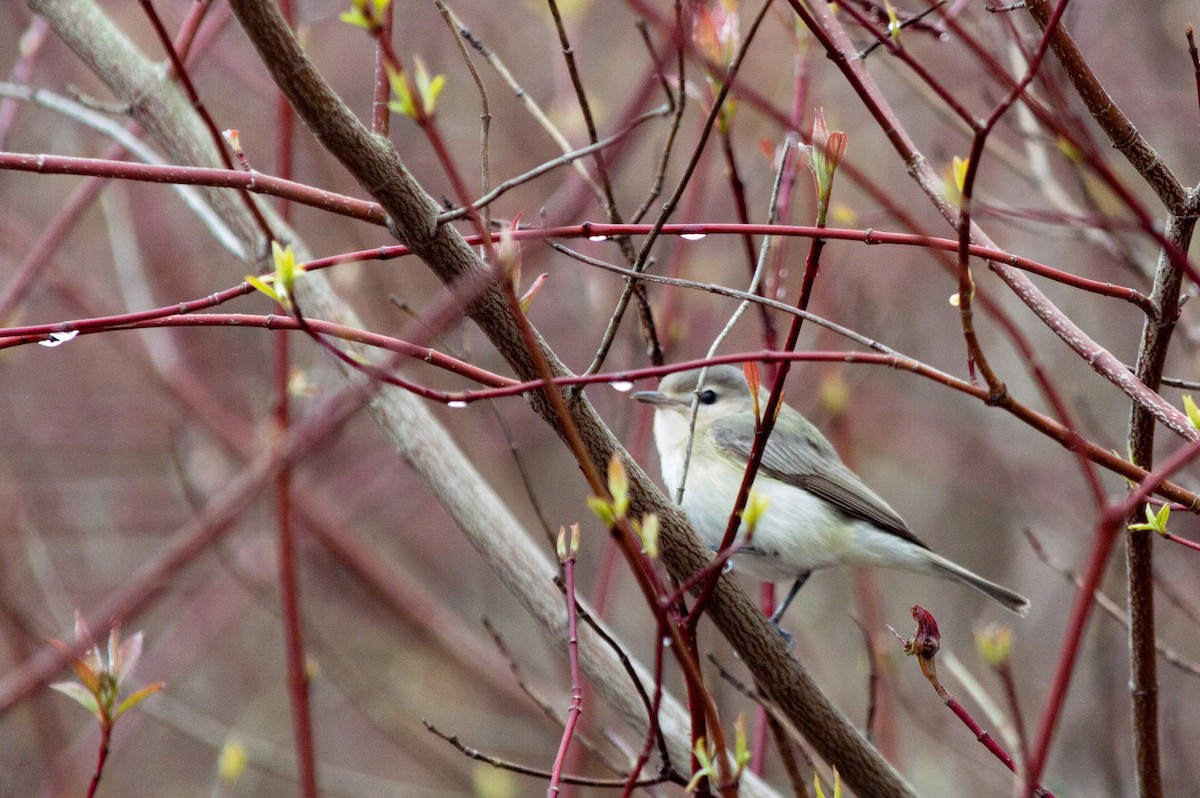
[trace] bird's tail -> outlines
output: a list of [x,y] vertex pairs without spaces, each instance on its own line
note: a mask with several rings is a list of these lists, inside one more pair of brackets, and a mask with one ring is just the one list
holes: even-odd
[[1000,585],[986,579],[926,549],[923,553],[934,567],[933,573],[958,582],[990,598],[1020,616],[1025,616],[1030,606],[1028,599]]

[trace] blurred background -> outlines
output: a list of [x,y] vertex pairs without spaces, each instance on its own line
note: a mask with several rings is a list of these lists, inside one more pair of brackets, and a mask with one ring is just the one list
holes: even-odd
[[[942,627],[945,681],[987,728],[995,728],[969,680],[1007,712],[999,682],[973,649],[980,623],[1013,627],[1012,667],[1027,729],[1036,727],[1076,588],[1036,553],[1030,535],[1054,566],[1081,569],[1099,516],[1074,455],[1002,412],[913,374],[867,365],[796,363],[786,398],[827,432],[847,460],[936,551],[1032,598],[1030,617],[1017,620],[958,587],[906,574],[827,571],[812,578],[783,623],[797,637],[796,655],[843,710],[861,725],[874,707],[878,744],[924,796],[1010,796],[1011,778],[951,716],[885,627],[911,634],[910,605],[927,607]],[[570,689],[565,663],[364,413],[297,467],[294,490],[359,556],[336,555],[298,524],[300,581],[320,775],[326,795],[524,795],[545,784],[471,760],[423,728],[422,719],[484,753],[539,768],[551,766]],[[74,610],[87,612],[132,580],[244,467],[230,441],[261,451],[272,441],[271,334],[255,329],[177,328],[84,335],[54,348],[26,345],[0,351],[0,669],[13,674],[50,638],[71,639]],[[168,685],[119,721],[100,795],[295,795],[271,498],[263,496],[218,541],[164,581],[151,605],[123,626],[146,634],[135,682]],[[119,314],[198,298],[240,283],[249,268],[220,247],[169,186],[113,182],[63,231],[50,226],[86,178],[0,172],[0,289],[8,292],[45,237],[51,250],[24,295],[4,305],[4,327]],[[808,134],[816,107],[850,139],[845,162],[878,190],[838,173],[829,225],[952,236],[878,129],[785,3],[774,4],[752,43],[738,79],[749,90],[708,145],[672,222],[737,222],[727,145],[753,222],[765,222],[784,121]],[[1002,248],[1067,272],[1148,292],[1158,245],[1130,228],[1131,209],[1014,108],[994,132],[977,182],[976,217]],[[585,504],[587,488],[568,452],[518,397],[456,409],[431,408],[552,559],[551,532],[581,523],[580,589],[642,662],[653,657],[652,620],[625,566]],[[809,310],[961,379],[968,376],[952,272],[945,257],[920,248],[830,241]],[[1065,22],[1109,90],[1183,182],[1195,181],[1196,95],[1183,31],[1196,6],[1166,1],[1135,15],[1106,1],[1073,8]],[[1044,781],[1060,794],[1119,795],[1132,793],[1126,629],[1106,612],[1094,614]],[[665,102],[654,59],[671,87],[678,80],[670,3],[559,2],[601,136]],[[0,795],[83,795],[99,735],[81,707],[44,688],[7,705],[0,719]],[[1163,756],[1168,792],[1183,795],[1200,777],[1190,744],[1197,736],[1198,586],[1193,551],[1159,543],[1160,636],[1182,663],[1160,662]],[[451,7],[576,148],[588,137],[545,3],[457,1]],[[218,128],[237,128],[249,163],[270,173],[276,161],[273,86],[225,6],[215,3],[202,29],[189,71]],[[623,282],[530,240],[522,246],[524,283],[549,275],[528,316],[576,372],[591,362]],[[978,292],[1013,319],[1088,439],[1123,454],[1129,400],[1062,345],[982,263],[974,262]],[[397,54],[446,76],[437,121],[473,191],[479,188],[480,99],[453,37],[433,3],[395,0]],[[687,101],[659,198],[650,195],[671,117],[648,121],[606,154],[618,206],[627,219],[649,198],[651,222],[697,144],[712,94],[701,64],[686,59]],[[0,0],[0,68],[16,82],[79,98],[123,124],[106,87],[15,0]],[[394,336],[446,295],[416,258],[339,265],[328,275],[372,331]],[[358,114],[370,116],[374,49],[366,34],[337,20],[344,5],[308,0],[296,12],[308,53]],[[911,72],[880,48],[865,62],[918,147],[946,178],[971,141]],[[471,51],[488,95],[492,185],[562,154],[496,70]],[[702,357],[737,303],[708,293],[652,285],[646,288],[668,362]],[[977,115],[987,113],[1004,88],[935,17],[904,32],[903,45]],[[561,167],[502,196],[492,217],[536,226],[604,221],[603,210],[574,170]],[[745,289],[750,273],[743,239],[712,235],[696,242],[663,236],[655,246],[653,271]],[[3,150],[104,158],[111,140],[53,109],[19,102],[4,135]],[[1067,315],[1118,358],[1134,361],[1142,322],[1136,306],[1034,278]],[[392,243],[385,229],[296,206],[292,224],[318,257]],[[954,20],[1018,75],[1014,43],[1037,41],[1026,13],[988,14],[981,3],[949,3]],[[571,771],[603,776],[642,740],[586,693],[582,736],[604,753],[575,755]],[[992,364],[1018,401],[1048,413],[1023,356],[988,311],[976,323]],[[647,409],[605,385],[587,394],[649,472],[658,474]],[[342,384],[326,355],[296,334],[293,409],[299,419]],[[391,137],[408,168],[436,198],[454,194],[428,142],[411,119],[393,116]],[[296,133],[295,180],[361,198],[361,191],[303,129]],[[504,375],[505,364],[469,321],[438,331],[436,347]],[[780,300],[795,303],[809,240],[777,241],[769,286]],[[103,8],[152,60],[164,57],[139,3],[107,2]],[[1194,378],[1198,318],[1187,305],[1166,372]],[[634,312],[628,313],[606,370],[648,366]],[[798,168],[784,222],[811,225],[816,210],[810,174]],[[743,316],[721,352],[762,350],[763,322],[755,309]],[[755,709],[706,662],[712,688],[729,719]],[[705,624],[701,649],[737,677],[746,676],[733,651]],[[1115,155],[1111,165],[1159,225],[1163,215],[1152,194]],[[799,349],[857,351],[857,345],[806,324]],[[221,778],[217,757],[235,740],[249,756],[239,778]],[[404,375],[434,387],[470,387],[462,379],[414,365]],[[1108,148],[1075,99],[1059,109],[1065,121]],[[613,242],[564,241],[590,256],[624,265]],[[1123,607],[1123,557],[1115,553],[1103,591]],[[219,312],[270,314],[272,305],[259,294],[232,301]],[[177,0],[155,4],[169,31],[177,30],[190,6]],[[788,791],[775,753],[766,756],[766,780]],[[1196,521],[1178,513],[1171,531],[1192,536]],[[1044,78],[1073,98],[1053,62]],[[743,38],[757,4],[737,7]],[[1105,474],[1104,487],[1118,498],[1125,482]],[[871,35],[842,17],[858,45]],[[1194,470],[1176,480],[1196,490]]]

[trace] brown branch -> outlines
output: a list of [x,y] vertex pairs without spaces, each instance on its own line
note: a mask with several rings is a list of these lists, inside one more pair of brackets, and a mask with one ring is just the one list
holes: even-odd
[[[1161,796],[1162,788],[1158,720],[1152,554],[1153,535],[1150,531],[1130,529],[1126,541],[1128,591],[1129,595],[1131,692],[1139,796]],[[1160,256],[1151,299],[1157,311],[1145,319],[1137,360],[1137,376],[1149,387],[1156,390],[1161,379],[1170,341],[1177,321],[1183,275],[1165,250]],[[1128,437],[1128,446],[1132,462],[1147,469],[1153,466],[1155,420],[1144,407],[1135,403],[1131,409]],[[1187,251],[1194,229],[1196,219],[1172,216],[1167,225],[1166,236],[1180,251]],[[1137,524],[1144,516],[1140,505],[1129,512],[1128,524]]]

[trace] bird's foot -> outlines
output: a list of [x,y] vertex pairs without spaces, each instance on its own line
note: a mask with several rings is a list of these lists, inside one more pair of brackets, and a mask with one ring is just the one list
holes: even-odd
[[[727,559],[723,565],[720,573],[727,573],[733,570],[734,566],[732,559]],[[719,547],[715,545],[709,545],[708,547],[712,553],[716,553],[719,549]]]
[[795,637],[790,633],[786,631],[776,622],[772,621],[772,625],[783,639],[785,643],[786,651],[790,653],[795,647]]

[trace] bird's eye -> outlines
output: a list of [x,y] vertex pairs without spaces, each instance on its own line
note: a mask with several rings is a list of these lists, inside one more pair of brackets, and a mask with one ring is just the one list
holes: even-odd
[[717,401],[718,395],[716,391],[711,389],[707,389],[700,392],[699,399],[702,404],[709,405],[713,404]]

